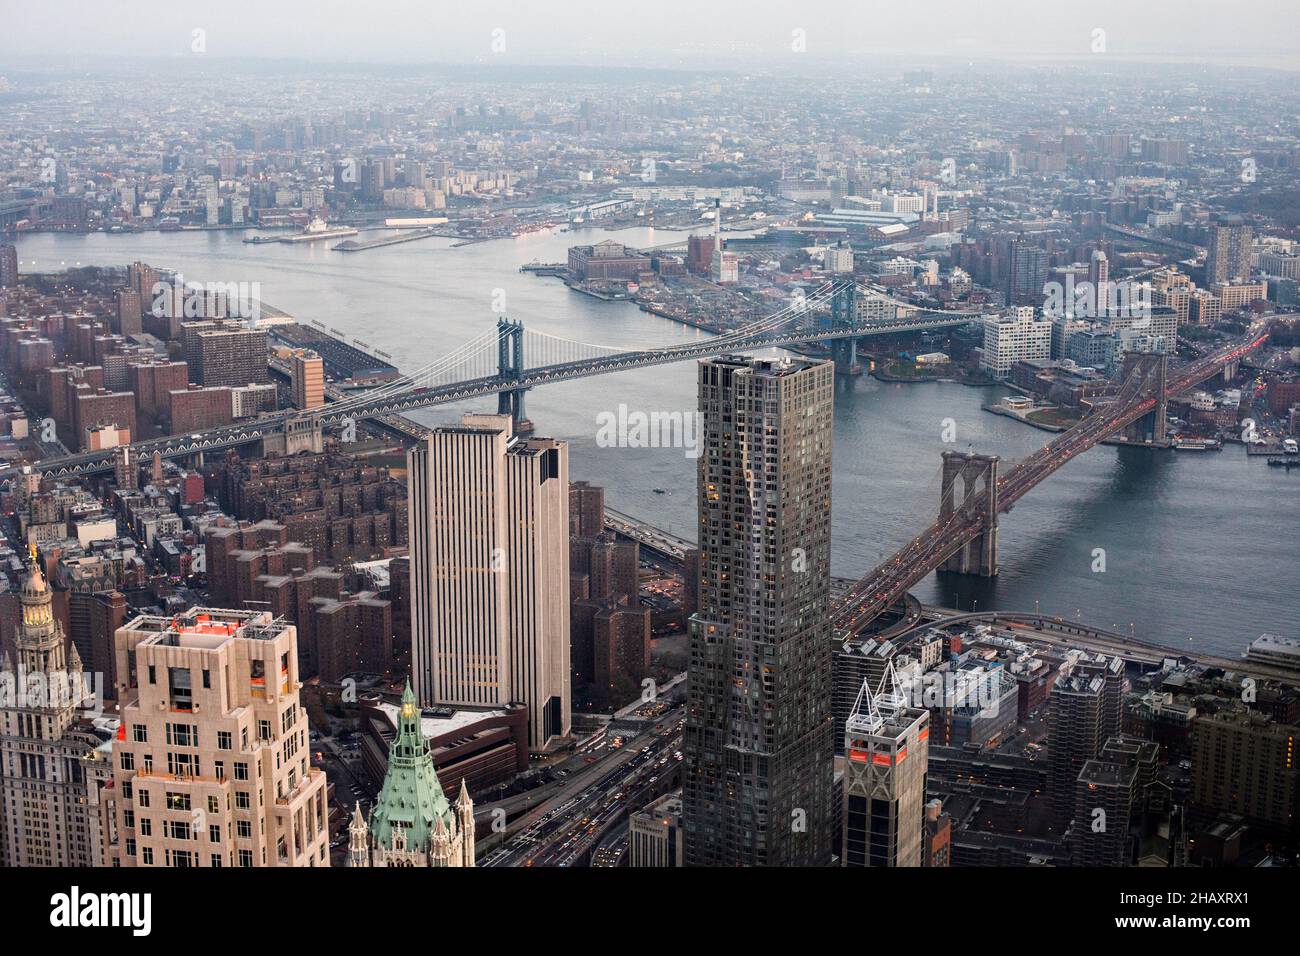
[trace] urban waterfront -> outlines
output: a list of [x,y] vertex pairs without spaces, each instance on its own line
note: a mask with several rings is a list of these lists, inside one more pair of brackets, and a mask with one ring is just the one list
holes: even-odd
[[[1295,493],[1300,476],[1250,460],[1237,445],[1218,453],[1178,453],[1101,446],[1065,466],[1001,520],[1001,574],[994,580],[932,574],[915,592],[922,600],[966,609],[1034,610],[1124,630],[1175,649],[1234,655],[1262,632],[1294,633],[1300,626],[1293,548],[1300,537],[1300,518],[1279,504]],[[86,265],[119,266],[138,259],[198,281],[258,282],[263,300],[305,322],[319,320],[390,354],[402,370],[414,370],[493,326],[496,290],[505,290],[506,314],[533,329],[576,340],[618,346],[660,346],[704,336],[624,302],[607,302],[572,292],[560,282],[517,272],[529,260],[560,261],[569,245],[612,238],[640,247],[672,242],[682,235],[658,230],[550,232],[453,248],[454,240],[430,239],[350,255],[330,251],[325,244],[244,246],[240,231],[123,235],[30,235],[17,241],[24,273]],[[854,578],[915,535],[937,513],[941,451],[972,449],[1014,460],[1041,446],[1050,435],[980,410],[1006,390],[945,384],[888,384],[863,376],[839,381],[836,392],[832,572]],[[528,394],[528,414],[539,432],[572,441],[572,476],[606,486],[611,506],[686,537],[694,537],[696,460],[679,448],[605,448],[597,444],[597,416],[624,403],[633,411],[688,412],[695,407],[694,364],[684,363],[556,384]],[[412,414],[427,425],[454,420],[464,408],[445,406]],[[942,442],[946,418],[956,425],[956,442]]]

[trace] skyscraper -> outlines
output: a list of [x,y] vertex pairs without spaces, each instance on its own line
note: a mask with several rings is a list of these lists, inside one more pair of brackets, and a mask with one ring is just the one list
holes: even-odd
[[571,722],[569,638],[569,503],[567,443],[545,438],[517,439],[509,415],[466,415],[459,425],[438,428],[408,454],[412,606],[412,666],[416,696],[422,705],[495,706],[522,702],[529,708],[529,747],[540,751],[569,733]]
[[4,242],[0,247],[0,288],[16,287],[18,283],[18,260],[16,246]]
[[833,367],[829,362],[755,360],[731,355],[699,363],[699,393],[705,453],[699,460],[699,609],[690,621],[689,684],[684,741],[684,839],[686,865],[819,865],[830,861],[832,760],[831,647],[828,615]]
[[875,690],[865,680],[845,729],[845,761],[842,865],[849,867],[899,867],[923,865],[924,812],[928,759],[930,713],[927,709],[908,707],[890,662]]
[[1044,288],[1051,256],[1046,251],[1022,239],[1014,239],[1011,244],[1007,289],[1007,304],[1013,306],[1022,305],[1041,306],[1044,298]]
[[32,551],[31,568],[20,595],[21,615],[14,640],[19,661],[4,661],[6,691],[0,716],[0,813],[3,825],[4,866],[102,867],[104,863],[99,800],[109,779],[106,751],[116,723],[104,717],[94,718],[82,707],[89,695],[76,645],[68,656],[64,633],[53,613],[51,592]]
[[1210,223],[1208,249],[1205,268],[1205,288],[1220,282],[1249,278],[1250,273],[1250,253],[1254,231],[1238,216],[1219,216]]
[[1109,263],[1105,252],[1099,249],[1093,251],[1089,263],[1089,280],[1093,290],[1096,316],[1103,316],[1107,314],[1110,306],[1109,297]]
[[1123,659],[1072,652],[1062,665],[1049,699],[1050,783],[1054,822],[1063,829],[1074,816],[1076,783],[1084,765],[1099,754],[1106,741],[1121,731],[1124,678]]
[[310,765],[307,715],[300,701],[296,628],[264,611],[194,608],[179,615],[137,617],[118,630],[116,638],[118,698],[121,703],[122,730],[113,746],[114,785],[106,800],[105,847],[109,865],[168,867],[329,867],[327,786],[324,772]]

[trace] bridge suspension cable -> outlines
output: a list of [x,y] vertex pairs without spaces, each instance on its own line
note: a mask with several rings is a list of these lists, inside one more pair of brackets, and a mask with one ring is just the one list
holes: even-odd
[[431,385],[440,374],[453,369],[461,369],[487,354],[493,361],[492,372],[495,373],[495,365],[497,334],[494,330],[482,334],[468,341],[446,355],[408,374],[339,402],[333,403],[326,407],[330,414],[341,413],[412,389]]

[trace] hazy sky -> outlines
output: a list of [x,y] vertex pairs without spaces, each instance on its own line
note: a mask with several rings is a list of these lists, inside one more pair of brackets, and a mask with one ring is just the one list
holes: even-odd
[[207,55],[388,62],[432,62],[595,63],[681,66],[752,64],[778,66],[802,40],[808,59],[869,55],[924,55],[1061,57],[1092,54],[1097,30],[1104,31],[1105,52],[1119,56],[1220,60],[1257,56],[1261,65],[1300,67],[1300,0],[907,0],[655,0],[272,0],[0,0],[0,57],[53,54],[155,56],[190,56],[195,30],[202,30]]

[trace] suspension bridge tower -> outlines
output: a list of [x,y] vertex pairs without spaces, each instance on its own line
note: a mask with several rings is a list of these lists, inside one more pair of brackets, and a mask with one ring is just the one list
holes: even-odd
[[1140,444],[1164,444],[1167,440],[1167,354],[1158,352],[1128,352],[1124,357],[1120,381],[1126,381],[1135,368],[1140,368],[1144,376],[1148,393],[1157,397],[1157,404],[1152,410],[1124,429],[1122,435],[1125,441]]
[[[497,321],[498,375],[505,380],[518,382],[522,380],[524,372],[524,329],[522,321],[512,321],[503,317]],[[506,387],[498,392],[498,414],[511,414],[516,435],[531,432],[532,426],[525,413],[525,396],[528,386],[519,385],[512,388]]]
[[[855,283],[846,283],[843,288],[838,289],[832,294],[830,323],[832,328],[848,328],[855,324],[858,316],[857,289]],[[829,344],[837,375],[859,375],[863,370],[857,359],[857,338],[850,336],[842,338],[830,339]]]
[[973,516],[982,510],[982,531],[959,549],[941,566],[943,570],[992,578],[998,573],[998,457],[978,454],[947,451],[943,453],[940,520],[945,522],[957,511]]

